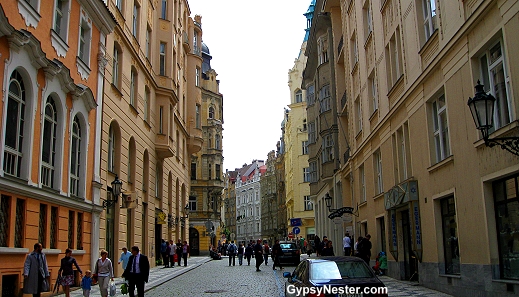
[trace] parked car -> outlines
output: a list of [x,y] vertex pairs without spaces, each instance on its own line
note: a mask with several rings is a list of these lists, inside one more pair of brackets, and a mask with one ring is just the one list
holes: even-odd
[[[288,272],[283,272],[283,277],[287,278],[285,285],[285,296],[308,296],[341,297],[348,296],[377,297],[388,296],[386,287],[378,278],[370,267],[361,259],[357,257],[343,256],[328,256],[330,257],[311,258],[303,260],[295,269],[292,273]],[[317,294],[318,290],[322,290],[326,285],[329,289],[335,287],[336,294]],[[351,291],[341,293],[340,290],[344,290],[346,286],[349,288],[359,288],[353,295]],[[371,292],[364,292],[364,288],[371,288]],[[300,294],[304,290],[309,294]],[[294,290],[300,290],[299,292]]]
[[280,264],[289,264],[298,265],[300,262],[300,253],[301,255],[300,249],[298,249],[295,242],[287,241],[280,241],[280,245],[283,252],[283,255],[279,257],[279,260]]

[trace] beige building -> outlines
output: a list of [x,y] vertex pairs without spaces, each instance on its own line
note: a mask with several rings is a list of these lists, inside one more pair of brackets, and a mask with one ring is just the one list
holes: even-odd
[[[339,200],[359,214],[353,218],[355,236],[371,233],[373,263],[380,250],[388,253],[388,274],[398,279],[417,280],[423,285],[458,296],[496,296],[517,294],[519,275],[519,195],[518,191],[519,163],[517,156],[498,146],[489,147],[476,129],[466,99],[475,96],[474,86],[480,81],[484,92],[496,97],[492,118],[495,124],[490,130],[490,138],[518,137],[518,126],[517,73],[519,43],[516,38],[519,27],[519,3],[515,1],[466,1],[402,0],[326,1],[318,0],[316,4],[318,19],[313,21],[310,42],[315,42],[318,50],[319,38],[327,38],[328,57],[336,62],[334,95],[336,99],[340,135],[346,135],[344,142],[339,136],[339,156],[347,156],[334,177],[332,202]],[[323,67],[309,61],[305,74]],[[514,139],[510,150],[517,154],[517,138]],[[321,19],[329,21],[324,27],[319,25]],[[324,193],[316,192],[318,202]]]
[[[306,91],[301,88],[302,77],[307,58],[304,54],[306,47],[306,39],[302,44],[298,58],[294,61],[294,65],[288,74],[289,79],[288,84],[290,91],[290,103],[285,113],[284,141],[285,145],[284,158],[285,164],[286,202],[288,222],[287,220],[288,231],[293,233],[294,238],[301,237],[312,240],[315,234],[315,227],[313,206],[315,201],[311,201],[310,190],[310,176],[308,160],[308,136]],[[290,226],[290,219],[300,219],[301,226]],[[300,233],[294,233],[294,227],[298,227]]]
[[[98,249],[106,249],[112,259],[117,260],[123,246],[139,246],[144,254],[148,255],[152,264],[160,258],[160,239],[188,240],[189,214],[187,207],[190,188],[190,155],[200,150],[203,142],[201,128],[196,125],[197,110],[201,105],[201,91],[196,85],[200,80],[200,70],[202,66],[201,39],[202,34],[200,17],[191,18],[187,1],[128,1],[112,0],[106,3],[118,22],[113,34],[108,37],[106,48],[106,57],[108,61],[105,72],[102,122],[98,132],[101,136],[101,174],[99,186],[106,210],[102,212],[100,226],[91,226],[98,234]],[[113,197],[111,184],[117,177],[123,182],[121,198]],[[121,265],[115,265],[115,275],[120,275],[122,271]]]
[[224,187],[224,182],[222,169],[223,163],[223,146],[222,142],[223,136],[223,97],[219,90],[219,82],[216,78],[217,74],[210,64],[212,58],[208,48],[203,42],[201,50],[203,60],[202,68],[196,70],[201,72],[201,79],[197,85],[202,91],[201,104],[197,109],[196,126],[202,129],[204,143],[202,149],[191,157],[191,188],[189,197],[190,215],[190,225],[191,255],[209,255],[209,245],[216,246],[222,232],[221,219],[222,192]]

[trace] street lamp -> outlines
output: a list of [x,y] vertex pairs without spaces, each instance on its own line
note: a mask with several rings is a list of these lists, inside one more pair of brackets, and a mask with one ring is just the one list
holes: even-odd
[[469,97],[467,104],[470,110],[477,129],[481,131],[486,147],[492,147],[497,145],[515,155],[519,156],[519,137],[513,137],[489,138],[489,131],[493,126],[494,105],[496,100],[496,98],[490,94],[486,94],[484,91],[484,86],[480,84],[479,79],[475,88],[475,95],[473,98]]
[[328,216],[328,218],[333,219],[337,217],[342,217],[344,213],[354,215],[358,217],[358,208],[357,206],[357,211],[354,211],[354,208],[350,207],[342,207],[338,209],[331,209],[332,205],[333,197],[330,196],[327,192],[324,197],[325,203],[327,207],[329,212],[331,212]]
[[103,205],[102,203],[103,208],[113,207],[112,206],[117,203],[119,195],[121,194],[122,186],[123,182],[119,179],[117,174],[116,173],[114,181],[110,184],[112,185],[111,189],[112,195],[111,199],[108,199],[104,200],[103,198]]
[[330,193],[326,193],[324,197],[325,203],[327,207],[329,212],[333,211],[335,209],[331,209],[332,203],[333,198],[328,194]]

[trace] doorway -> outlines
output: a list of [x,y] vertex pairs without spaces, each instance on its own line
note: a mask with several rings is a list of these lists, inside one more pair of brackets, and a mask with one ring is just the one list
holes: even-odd
[[162,260],[161,248],[162,238],[162,224],[157,224],[157,220],[155,223],[155,253],[156,257],[155,259],[156,261],[160,259]]
[[411,226],[409,216],[409,209],[401,211],[402,225],[403,241],[404,255],[404,272],[405,280],[414,280],[418,281],[417,264],[417,259],[412,250]]
[[197,229],[192,227],[190,227],[189,230],[189,238],[190,254],[193,256],[199,256],[200,254],[199,237],[199,233]]

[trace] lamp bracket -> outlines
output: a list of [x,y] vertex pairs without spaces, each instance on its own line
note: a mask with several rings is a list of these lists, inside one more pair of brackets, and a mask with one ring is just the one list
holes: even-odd
[[358,211],[358,209],[356,210],[355,211],[353,207],[341,207],[343,208],[335,209],[329,209],[330,213],[331,212],[328,216],[329,219],[333,219],[337,217],[342,217],[344,213],[351,214],[357,217],[359,216]]
[[485,143],[486,146],[491,147],[498,146],[502,149],[506,150],[513,154],[517,156],[519,156],[519,137],[504,137],[494,138],[490,139],[488,137],[484,139]]

